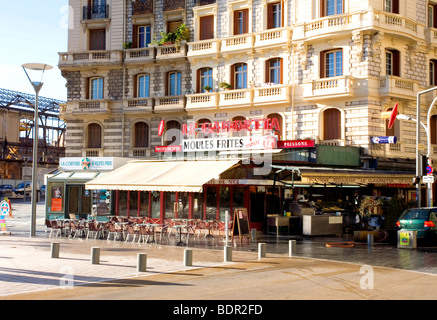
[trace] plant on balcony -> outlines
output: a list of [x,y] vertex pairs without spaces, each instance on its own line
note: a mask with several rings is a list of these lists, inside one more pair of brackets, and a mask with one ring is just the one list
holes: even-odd
[[221,82],[219,85],[220,88],[227,90],[231,89],[231,85],[229,83],[225,82]]
[[132,47],[132,42],[126,42],[123,44],[123,48],[126,49],[131,49]]
[[207,85],[203,87],[204,90],[208,92],[209,92],[213,89],[209,86]]
[[177,49],[183,41],[189,41],[190,37],[190,31],[188,27],[184,24],[180,24],[175,32],[171,32],[167,33],[161,32],[161,37],[163,38],[159,41],[159,45],[173,44],[174,43]]

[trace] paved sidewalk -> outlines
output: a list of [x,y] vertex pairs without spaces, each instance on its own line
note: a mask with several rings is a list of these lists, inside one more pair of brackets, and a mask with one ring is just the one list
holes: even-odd
[[[399,249],[392,245],[384,244],[376,244],[370,247],[366,243],[358,244],[353,248],[327,248],[325,242],[340,241],[342,239],[316,237],[312,238],[297,237],[297,251],[294,258],[288,258],[288,241],[291,236],[258,236],[255,242],[234,243],[233,248],[233,262],[224,262],[223,241],[219,240],[207,240],[201,239],[189,242],[189,248],[193,250],[193,266],[183,266],[184,248],[169,244],[142,244],[120,241],[95,240],[59,238],[48,238],[44,224],[44,204],[39,202],[37,210],[37,237],[29,238],[30,214],[30,203],[12,203],[14,219],[7,219],[9,235],[0,236],[0,299],[13,298],[15,294],[52,290],[56,293],[58,288],[87,287],[90,283],[113,282],[122,279],[163,279],[172,275],[189,275],[195,270],[206,277],[194,277],[198,281],[206,281],[208,275],[214,279],[216,272],[230,274],[236,272],[239,277],[247,277],[253,280],[260,280],[260,274],[249,270],[264,270],[263,277],[268,276],[271,269],[275,277],[292,273],[303,280],[301,290],[308,293],[310,298],[321,296],[321,292],[329,292],[330,287],[320,280],[333,282],[332,274],[348,269],[342,276],[353,278],[348,280],[354,287],[359,286],[357,275],[362,267],[370,266],[378,268],[378,274],[383,273],[388,274],[386,287],[394,286],[396,292],[422,292],[428,300],[437,298],[430,287],[434,288],[437,283],[437,248],[421,248],[417,250]],[[137,272],[137,253],[147,253],[147,272]],[[99,247],[101,251],[100,265],[91,264],[91,247]],[[395,298],[400,296],[373,292],[373,296],[360,292],[359,298]],[[56,259],[50,258],[51,242],[60,242],[60,257]],[[258,260],[258,242],[267,243],[267,258]],[[257,296],[248,290],[240,299]],[[204,283],[194,282],[188,285],[201,288]],[[218,292],[215,298],[226,297],[226,293]],[[339,286],[345,279],[334,278]],[[163,286],[158,285],[153,292],[160,292]],[[234,283],[233,276],[222,280]],[[423,295],[419,294],[410,298],[422,299]],[[274,296],[261,296],[261,299],[272,299]],[[235,290],[242,290],[237,280]],[[163,290],[161,297],[167,299],[166,292]],[[318,271],[327,269],[334,271],[326,273]],[[284,292],[286,299],[294,295]],[[282,283],[280,278],[271,284]],[[297,295],[301,299],[305,299],[304,295]],[[384,284],[380,277],[379,285]],[[39,298],[36,293],[32,297]],[[237,272],[241,269],[247,272]]]

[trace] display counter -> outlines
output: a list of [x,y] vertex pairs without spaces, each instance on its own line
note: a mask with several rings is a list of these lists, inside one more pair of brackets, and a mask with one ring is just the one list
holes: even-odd
[[281,233],[281,230],[287,230],[286,234],[290,234],[290,231],[294,231],[299,228],[300,222],[301,217],[295,216],[272,215],[268,215],[267,218],[267,233],[272,233],[278,235]]
[[335,215],[303,215],[303,235],[313,236],[326,235],[335,235],[343,233],[343,217]]

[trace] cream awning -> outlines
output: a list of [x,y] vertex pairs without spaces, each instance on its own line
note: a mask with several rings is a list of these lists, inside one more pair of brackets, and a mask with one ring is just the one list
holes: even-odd
[[110,190],[127,190],[150,191],[165,191],[174,192],[178,191],[187,192],[202,192],[204,184],[217,177],[223,172],[237,164],[241,160],[233,159],[229,161],[215,161],[211,160],[193,161],[133,161],[111,172],[90,181],[85,184],[85,188],[91,190],[99,190],[103,189]]

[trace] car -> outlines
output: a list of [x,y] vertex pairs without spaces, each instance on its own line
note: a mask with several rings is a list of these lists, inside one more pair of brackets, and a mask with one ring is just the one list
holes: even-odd
[[[19,183],[15,189],[13,189],[13,193],[14,193],[16,197],[20,198],[24,196],[24,192],[26,195],[26,197],[30,197],[32,192],[32,182],[28,181],[27,182],[23,182]],[[37,187],[37,191],[40,192],[40,189],[38,184]]]
[[404,211],[396,222],[396,226],[398,230],[403,231],[417,231],[417,237],[418,241],[436,243],[437,237],[437,207],[425,207],[423,208],[411,208]]
[[0,185],[0,194],[4,196],[10,196],[12,194],[13,186],[9,184],[4,184],[6,185]]

